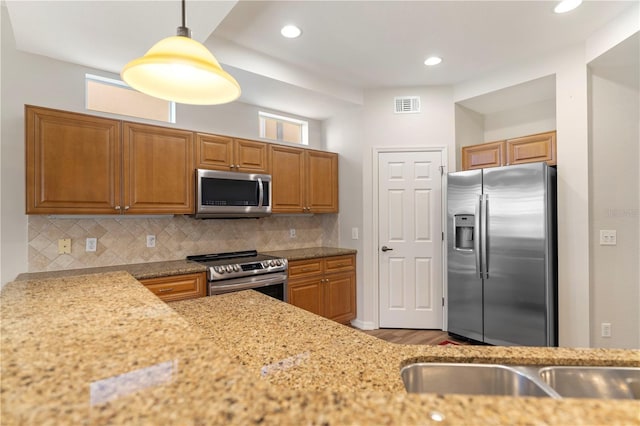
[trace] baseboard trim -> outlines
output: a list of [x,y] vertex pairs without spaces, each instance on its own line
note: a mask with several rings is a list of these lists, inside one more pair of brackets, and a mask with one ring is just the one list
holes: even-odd
[[377,328],[373,322],[365,321],[360,320],[356,318],[356,319],[350,322],[352,326],[362,330],[373,330],[377,329]]

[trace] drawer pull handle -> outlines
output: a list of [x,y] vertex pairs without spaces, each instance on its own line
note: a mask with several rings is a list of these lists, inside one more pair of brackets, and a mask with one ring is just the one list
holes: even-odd
[[163,289],[159,289],[158,292],[159,293],[161,293],[170,292],[174,290],[174,288],[167,288]]

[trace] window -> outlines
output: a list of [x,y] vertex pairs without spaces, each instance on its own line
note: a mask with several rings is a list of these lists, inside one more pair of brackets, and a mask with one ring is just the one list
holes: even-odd
[[86,109],[123,115],[127,116],[147,119],[171,123],[175,123],[175,102],[168,101],[156,98],[142,93],[130,88],[127,84],[122,81],[89,74],[85,74],[86,88]]
[[263,112],[259,112],[260,134],[260,138],[270,139],[275,141],[286,142],[308,145],[308,122],[292,118]]

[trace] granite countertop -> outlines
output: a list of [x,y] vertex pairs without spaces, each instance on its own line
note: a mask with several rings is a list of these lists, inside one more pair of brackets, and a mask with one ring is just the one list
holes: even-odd
[[438,412],[445,416],[444,424],[640,424],[638,401],[531,398],[422,394],[406,394],[399,375],[400,366],[412,361],[497,362],[511,364],[627,365],[640,366],[640,351],[628,350],[492,347],[488,346],[416,346],[391,344],[252,291],[248,291],[164,304],[126,272],[19,281],[7,284],[1,291],[1,382],[2,424],[355,424],[430,424],[429,413]]
[[195,273],[206,271],[206,267],[201,264],[187,260],[175,260],[173,261],[163,261],[134,264],[129,264],[100,267],[96,267],[55,271],[51,271],[28,273],[24,273],[17,276],[16,281],[33,280],[38,280],[52,278],[58,278],[75,276],[93,274],[98,274],[123,271],[127,272],[137,279],[145,279],[176,275]]
[[354,249],[323,247],[313,247],[311,248],[307,248],[284,250],[264,252],[264,254],[288,259],[290,261],[311,259],[323,257],[339,256],[344,255],[355,254],[358,252]]

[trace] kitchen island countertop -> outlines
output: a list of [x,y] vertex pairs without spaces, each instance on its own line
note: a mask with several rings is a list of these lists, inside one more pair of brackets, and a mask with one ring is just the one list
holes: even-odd
[[436,424],[429,417],[434,411],[443,415],[445,424],[640,424],[638,401],[531,398],[423,394],[406,394],[399,375],[400,366],[413,361],[493,362],[511,364],[623,365],[640,367],[640,352],[633,350],[495,347],[487,346],[419,346],[391,344],[252,291],[242,292],[165,304],[125,272],[119,272],[7,283],[0,295],[2,310],[1,357],[2,387],[2,424],[403,424]]

